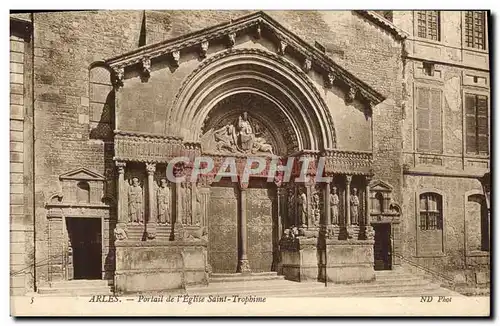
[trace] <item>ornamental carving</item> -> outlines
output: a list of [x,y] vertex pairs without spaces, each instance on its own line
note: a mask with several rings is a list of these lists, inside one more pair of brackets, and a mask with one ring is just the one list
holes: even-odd
[[209,46],[209,41],[203,41],[200,45],[200,56],[201,58],[205,58],[206,57]]
[[151,72],[151,62],[150,58],[146,57],[147,58],[143,58],[142,63],[143,72],[144,77],[149,77]]
[[178,66],[179,65],[180,57],[180,51],[173,51],[172,53],[172,57],[174,61],[175,66]]
[[310,71],[312,67],[312,63],[311,59],[307,58],[304,61],[303,68],[306,73]]
[[166,179],[162,178],[156,192],[157,196],[156,195],[157,201],[158,211],[158,218],[157,220],[159,224],[171,224],[171,191]]
[[128,204],[129,222],[136,224],[144,224],[144,209],[143,200],[144,196],[142,188],[137,177],[133,177],[130,184],[128,191]]
[[211,129],[202,136],[202,146],[204,151],[213,151],[225,154],[234,153],[249,154],[274,155],[274,149],[260,130],[262,128],[255,128],[255,124],[250,122],[248,115],[245,111],[234,123],[225,125],[215,130]]

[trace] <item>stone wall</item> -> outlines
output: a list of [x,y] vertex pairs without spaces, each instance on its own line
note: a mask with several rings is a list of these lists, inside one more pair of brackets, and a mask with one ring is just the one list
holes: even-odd
[[10,203],[10,273],[11,294],[17,295],[33,289],[33,280],[34,276],[32,263],[33,255],[33,241],[32,186],[33,182],[32,167],[32,157],[33,149],[32,130],[33,118],[31,96],[32,92],[31,35],[30,23],[26,20],[11,21],[10,42]]
[[[469,244],[474,243],[471,233],[480,231],[478,214],[474,214],[474,209],[467,209],[468,197],[474,194],[480,196],[484,194],[478,178],[490,169],[489,155],[475,155],[466,152],[466,128],[464,98],[464,92],[489,96],[490,75],[487,50],[467,48],[464,41],[464,13],[457,11],[440,11],[440,40],[436,41],[420,38],[414,34],[416,12],[406,12],[394,11],[394,24],[403,29],[410,35],[406,43],[409,58],[406,62],[404,80],[405,107],[403,114],[402,134],[404,173],[404,188],[402,232],[405,236],[403,242],[403,255],[424,268],[440,273],[458,283],[476,283],[475,275],[476,271],[483,272],[488,269],[489,251],[474,251]],[[435,153],[424,152],[418,149],[416,99],[418,87],[429,87],[441,92],[441,129],[442,151]],[[442,252],[434,255],[419,254],[418,219],[418,195],[426,191],[431,191],[442,195],[444,217],[442,236],[434,247],[440,246]],[[423,64],[433,62],[433,74],[426,73]],[[435,238],[425,240],[431,243]],[[485,279],[481,275],[478,279]]]
[[[49,229],[44,205],[50,195],[61,190],[59,175],[65,172],[82,166],[105,175],[111,185],[116,177],[112,160],[113,145],[91,137],[89,71],[92,64],[138,48],[145,33],[147,44],[175,37],[240,16],[245,12],[220,12],[198,11],[187,12],[139,11],[99,11],[95,12],[34,13],[34,86],[33,93],[35,117],[35,195],[36,261],[40,262],[36,272],[38,285],[49,280],[47,264],[42,264],[50,258],[47,243]],[[333,91],[324,96],[335,115],[340,131],[339,138],[344,149],[375,149],[375,172],[377,177],[391,183],[395,188],[395,199],[399,199],[398,190],[400,176],[399,127],[400,113],[399,104],[400,84],[398,80],[401,69],[401,46],[390,34],[353,12],[287,12],[274,11],[267,13],[312,45],[317,41],[326,48],[326,52],[341,65],[389,99],[375,108],[372,118],[367,118],[360,111],[358,102],[349,107],[338,108],[337,101],[328,98],[340,96]],[[138,81],[135,87],[144,97],[137,97],[145,113],[142,118],[149,117],[153,107],[166,105],[175,93],[186,74],[181,74],[176,78],[160,83],[142,83]],[[311,77],[321,93],[325,93],[322,77],[312,72]],[[164,123],[150,125],[154,131],[163,132]],[[185,66],[192,70],[199,63],[197,59]],[[163,117],[161,113],[152,115],[153,120]],[[145,32],[140,30],[145,16]],[[148,105],[147,98],[159,102]],[[159,72],[152,71],[152,78],[156,78]],[[18,112],[19,107],[14,106],[11,112]],[[346,114],[339,114],[337,110],[346,110]],[[16,128],[20,124],[13,123],[11,128]],[[369,129],[373,125],[373,134]]]

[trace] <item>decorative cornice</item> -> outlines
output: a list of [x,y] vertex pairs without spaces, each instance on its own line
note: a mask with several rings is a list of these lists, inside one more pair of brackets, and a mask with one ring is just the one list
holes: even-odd
[[[263,30],[269,31],[279,42],[279,53],[284,54],[285,49],[293,49],[290,53],[298,53],[301,61],[305,58],[310,58],[313,67],[325,75],[332,71],[335,71],[336,76],[346,84],[350,86],[354,86],[358,89],[361,96],[374,103],[378,103],[384,100],[384,96],[373,89],[365,83],[343,68],[336,63],[328,56],[322,52],[292,33],[276,21],[263,12],[257,12],[240,18],[199,31],[165,41],[141,47],[138,49],[110,59],[105,62],[112,67],[127,67],[141,62],[143,57],[153,58],[165,55],[170,53],[177,63],[176,54],[182,49],[192,47],[198,52],[200,44],[207,41],[225,39],[230,47],[234,45],[237,32],[250,29],[256,31],[257,37],[262,34]],[[123,73],[121,79],[117,77],[117,81],[123,80]]]
[[138,137],[143,138],[154,138],[167,140],[171,141],[175,141],[182,142],[182,138],[181,137],[158,134],[131,132],[127,131],[115,130],[114,133],[115,135],[120,136]]

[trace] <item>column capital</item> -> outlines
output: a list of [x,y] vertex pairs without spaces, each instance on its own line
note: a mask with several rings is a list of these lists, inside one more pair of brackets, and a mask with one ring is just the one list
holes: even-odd
[[123,174],[124,172],[124,170],[126,166],[126,162],[120,161],[115,161],[115,165],[117,168],[119,174]]
[[154,174],[154,173],[156,170],[156,163],[146,163],[146,170],[148,174],[149,175]]
[[350,185],[352,181],[352,175],[346,175],[346,184]]

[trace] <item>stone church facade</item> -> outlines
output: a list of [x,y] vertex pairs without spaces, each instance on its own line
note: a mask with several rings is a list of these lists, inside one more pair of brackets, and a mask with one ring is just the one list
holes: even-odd
[[[453,284],[485,283],[489,274],[489,78],[486,13],[469,12],[273,11],[269,12],[205,11],[101,11],[21,14],[11,14],[11,294],[21,294],[57,283],[81,279],[109,280],[117,293],[169,290],[208,282],[214,273],[277,273],[292,281],[347,283],[373,281],[376,269],[412,268]],[[179,178],[192,176],[198,158],[209,157],[218,169],[231,157],[239,172],[219,179],[209,172],[181,182],[170,182],[169,174]],[[264,160],[267,172],[242,181],[240,171],[250,156]],[[274,158],[284,163],[294,158],[292,180],[284,180],[278,171],[269,183],[266,178]],[[315,182],[317,176],[329,177],[329,182]],[[303,171],[310,180],[294,179]]]

